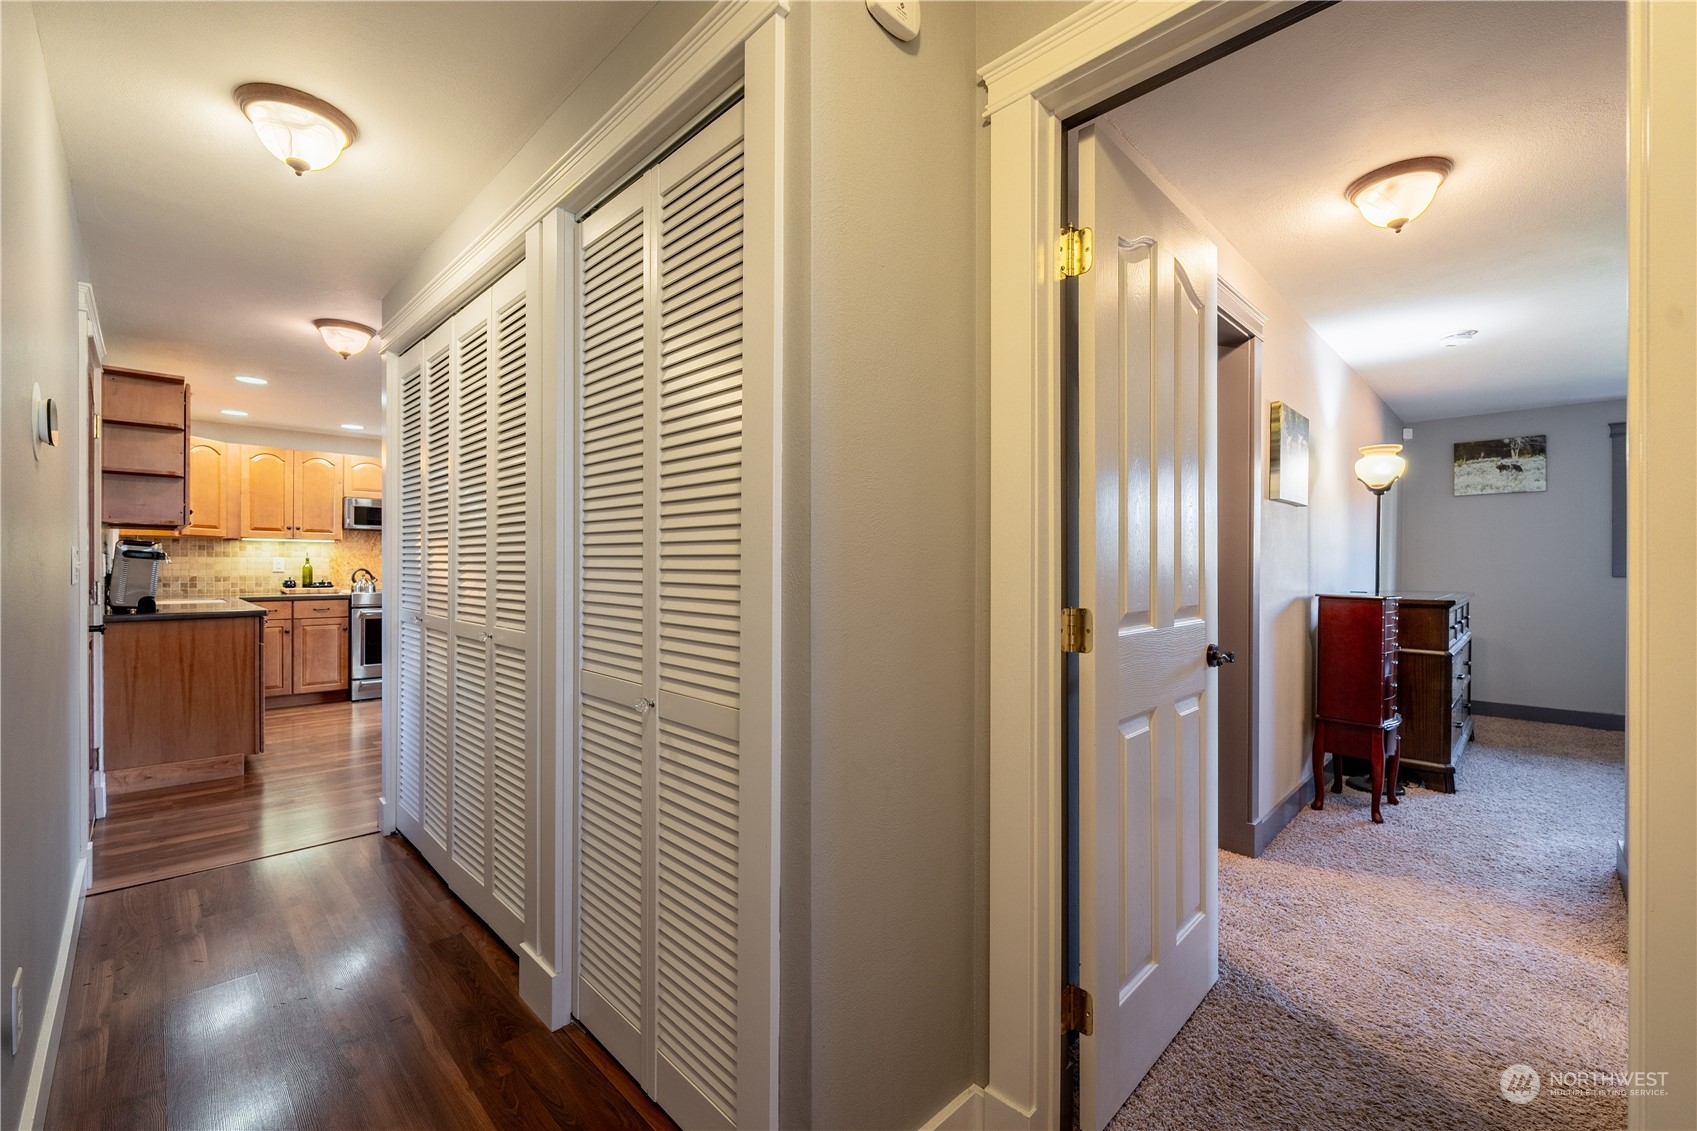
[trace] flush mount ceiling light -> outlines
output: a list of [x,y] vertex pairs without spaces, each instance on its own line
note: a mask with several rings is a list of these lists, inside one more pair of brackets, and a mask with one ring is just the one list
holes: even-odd
[[344,423],[339,426],[344,430],[357,431],[361,431],[365,430],[365,425],[354,423]]
[[329,348],[345,359],[364,350],[377,332],[371,327],[356,322],[339,319],[322,318],[314,320],[314,325],[318,330]]
[[224,409],[220,411],[224,415],[235,417],[245,417],[249,415],[247,411],[235,409]]
[[1479,333],[1477,330],[1465,330],[1447,335],[1440,339],[1440,344],[1446,348],[1454,348],[1471,343]]
[[235,88],[234,97],[266,148],[299,175],[329,167],[358,137],[358,131],[351,119],[331,104],[294,88],[268,83],[247,83]]
[[1421,215],[1431,204],[1439,187],[1453,168],[1453,161],[1443,157],[1427,156],[1400,161],[1375,170],[1357,179],[1346,191],[1345,196],[1371,224],[1399,233],[1409,221]]
[[250,375],[236,375],[235,380],[241,383],[258,386],[262,386],[268,384],[268,380],[261,377]]

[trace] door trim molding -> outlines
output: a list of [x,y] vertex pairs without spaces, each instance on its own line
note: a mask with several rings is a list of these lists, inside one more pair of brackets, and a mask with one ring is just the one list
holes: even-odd
[[[1061,214],[1061,120],[1294,6],[1280,1],[1245,6],[1235,15],[1214,0],[1088,6],[981,69],[990,140],[991,600],[989,1080],[983,1091],[1004,1106],[984,1127],[1051,1127],[1058,1123],[1060,1070],[1059,955],[1061,836],[1058,805],[1062,757],[1059,710],[1060,293],[1051,262]],[[1685,816],[1697,791],[1697,770],[1684,755],[1697,711],[1697,668],[1651,663],[1651,657],[1678,650],[1694,613],[1692,535],[1697,528],[1697,484],[1685,451],[1696,402],[1688,377],[1697,354],[1697,326],[1689,316],[1697,285],[1690,257],[1697,84],[1691,56],[1697,18],[1690,5],[1630,5],[1629,442],[1628,840],[1639,896],[1628,904],[1630,1067],[1668,1073],[1668,1096],[1631,1098],[1630,1127],[1686,1123],[1697,1108],[1697,1037],[1688,1024],[1697,984],[1690,973],[1696,947],[1697,893],[1689,879],[1697,833]]]
[[1063,827],[1060,805],[1064,762],[1060,639],[1062,520],[1062,295],[1052,255],[1064,215],[1060,192],[1064,119],[1292,8],[1294,1],[1228,5],[1214,0],[1168,0],[1158,3],[1088,6],[980,70],[990,128],[990,430],[991,460],[989,1076],[984,1092],[997,1100],[996,1127],[1045,1128],[1059,1123],[1062,1038],[1060,1018]]

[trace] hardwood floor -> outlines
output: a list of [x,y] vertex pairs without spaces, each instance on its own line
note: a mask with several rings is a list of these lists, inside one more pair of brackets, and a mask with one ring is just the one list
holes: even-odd
[[110,797],[107,818],[94,827],[94,894],[303,848],[376,831],[381,769],[381,700],[271,710],[266,715],[266,752],[248,758],[246,776]]
[[458,901],[403,838],[372,835],[98,895],[87,900],[47,1122],[54,1129],[263,1127],[270,1128],[564,1128],[675,1131],[674,1125],[577,1025],[552,1033],[519,1001],[515,957]]

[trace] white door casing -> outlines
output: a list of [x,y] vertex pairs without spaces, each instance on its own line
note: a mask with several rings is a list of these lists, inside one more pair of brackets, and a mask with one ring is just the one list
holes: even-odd
[[1094,1000],[1094,1035],[1081,1038],[1081,1125],[1091,1131],[1106,1126],[1218,977],[1216,676],[1205,662],[1214,612],[1212,409],[1216,358],[1215,249],[1137,167],[1119,135],[1107,125],[1087,125],[1076,131],[1078,224],[1094,230],[1095,266],[1079,279],[1079,598],[1095,616],[1095,649],[1079,657],[1080,858],[1080,983]]
[[747,306],[743,107],[736,104],[581,224],[580,583],[581,644],[578,983],[578,1015],[670,1114],[684,1127],[759,1127],[771,1120],[768,1064],[773,1038],[767,994],[774,956],[765,942],[772,924],[773,749],[752,737],[771,732],[770,698],[751,717],[745,712],[744,683],[770,682],[771,655],[750,632],[745,606],[776,597],[765,585],[745,594],[745,576],[772,552],[750,550],[758,530],[771,528],[775,498],[746,484],[771,482],[773,390],[754,380],[744,352],[754,323]]

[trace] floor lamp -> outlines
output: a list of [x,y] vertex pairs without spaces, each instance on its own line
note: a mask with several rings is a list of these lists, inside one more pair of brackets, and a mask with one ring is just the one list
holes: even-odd
[[1406,471],[1407,461],[1398,454],[1403,448],[1400,444],[1368,445],[1359,449],[1362,457],[1354,464],[1357,479],[1374,494],[1376,503],[1375,540],[1375,596],[1381,595],[1382,509],[1383,497]]

